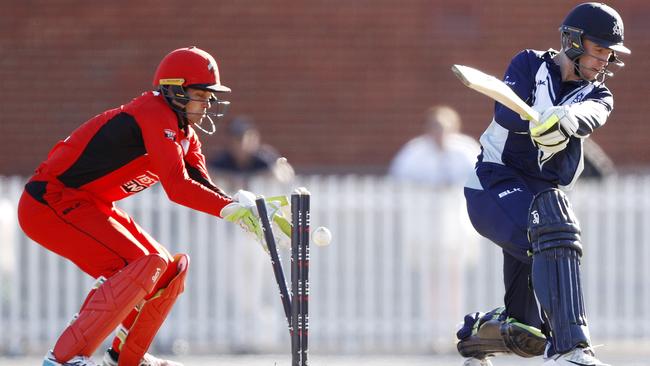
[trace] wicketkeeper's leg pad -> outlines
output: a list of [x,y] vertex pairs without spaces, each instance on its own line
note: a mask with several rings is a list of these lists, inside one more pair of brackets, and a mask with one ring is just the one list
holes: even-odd
[[110,334],[121,321],[146,295],[152,291],[159,277],[165,270],[168,262],[156,253],[137,259],[109,278],[98,287],[93,289],[79,312],[78,317],[67,327],[59,338],[53,350],[54,355],[58,361],[65,362],[77,355],[91,356],[104,339]]
[[537,193],[531,205],[529,220],[529,238],[533,249],[532,271],[531,275],[534,291],[543,311],[548,319],[554,351],[561,353],[567,352],[577,346],[589,347],[590,342],[581,283],[580,260],[582,253],[579,224],[564,193],[556,188]]
[[503,313],[505,308],[501,307],[485,314],[479,312],[466,315],[463,325],[457,334],[458,339],[457,348],[460,354],[464,357],[482,359],[502,354],[514,354],[524,357],[533,357],[542,355],[545,349],[546,339],[539,329],[518,322],[513,318],[508,317]]
[[153,296],[144,302],[130,330],[121,329],[122,335],[117,335],[123,338],[119,351],[118,366],[138,365],[140,361],[147,351],[154,337],[165,320],[177,298],[184,290],[184,285],[189,265],[189,256],[185,254],[178,254],[174,256],[174,262],[169,265],[177,265],[177,274],[166,287],[161,289]]

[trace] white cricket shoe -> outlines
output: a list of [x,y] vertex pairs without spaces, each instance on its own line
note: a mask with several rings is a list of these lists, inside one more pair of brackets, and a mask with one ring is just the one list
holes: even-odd
[[596,358],[592,348],[580,348],[578,347],[566,353],[553,356],[549,358],[545,358],[544,366],[611,366],[611,365],[603,363]]
[[[138,366],[183,366],[183,364],[176,362],[168,360],[161,359],[154,356],[146,352]],[[108,350],[104,355],[102,363],[102,366],[117,366],[119,361],[115,360]]]
[[76,356],[67,361],[63,363],[57,361],[54,355],[52,350],[50,350],[44,359],[42,366],[98,366],[90,357],[84,356]]
[[470,358],[466,358],[462,366],[493,366],[493,365],[490,360],[486,358],[484,359]]

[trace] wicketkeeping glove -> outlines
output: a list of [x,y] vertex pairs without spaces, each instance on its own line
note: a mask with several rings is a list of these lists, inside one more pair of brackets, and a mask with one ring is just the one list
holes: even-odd
[[[247,232],[253,234],[263,247],[265,251],[268,251],[259,219],[259,214],[255,202],[256,196],[251,192],[243,190],[239,190],[233,197],[233,201],[222,209],[220,213],[224,220],[238,224]],[[266,198],[267,211],[274,227],[274,233],[276,236],[276,240],[280,245],[287,246],[291,235],[291,226],[290,222],[287,218],[286,209],[289,205],[287,197],[283,196]]]
[[579,126],[577,119],[573,116],[567,106],[555,106],[549,108],[542,113],[540,117],[541,124],[537,125],[531,123],[529,128],[532,141],[539,149],[548,154],[556,153],[565,149],[569,141],[569,138],[575,134]]

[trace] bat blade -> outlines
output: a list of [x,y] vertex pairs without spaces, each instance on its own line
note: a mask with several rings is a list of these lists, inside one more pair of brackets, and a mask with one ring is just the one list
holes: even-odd
[[507,85],[502,81],[492,76],[481,71],[467,66],[459,65],[453,65],[451,69],[464,85],[485,95],[497,101],[518,114],[524,119],[529,120],[537,124],[539,123],[539,113],[527,104]]

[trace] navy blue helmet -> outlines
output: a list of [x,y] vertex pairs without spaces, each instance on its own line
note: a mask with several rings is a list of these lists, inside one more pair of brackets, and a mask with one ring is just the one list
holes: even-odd
[[578,5],[567,15],[559,29],[562,35],[562,45],[567,56],[574,61],[584,54],[585,50],[581,39],[586,38],[600,46],[614,51],[609,61],[621,65],[623,64],[616,56],[616,52],[627,54],[631,53],[630,49],[623,45],[624,35],[624,27],[622,19],[616,10],[602,3],[591,2]]

